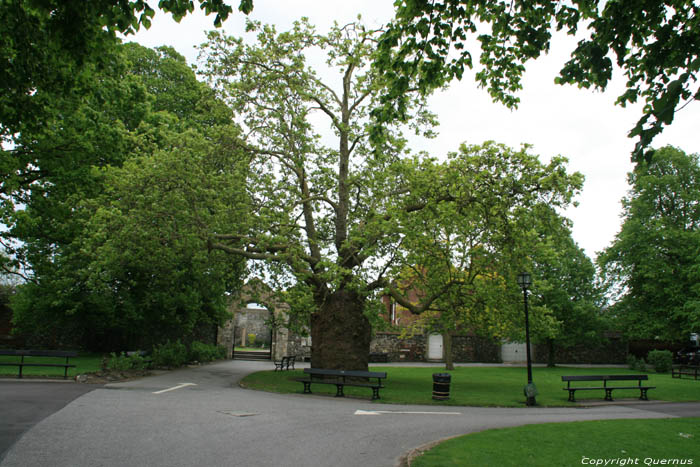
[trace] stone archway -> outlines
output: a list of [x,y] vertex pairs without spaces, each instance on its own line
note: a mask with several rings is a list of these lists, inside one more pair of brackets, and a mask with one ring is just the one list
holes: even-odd
[[[286,303],[277,300],[273,291],[260,280],[254,279],[244,285],[239,296],[231,300],[229,307],[230,318],[218,330],[217,344],[227,348],[227,358],[234,358],[234,347],[239,343],[246,340],[248,334],[254,334],[269,344],[269,359],[278,360],[289,354],[290,332],[280,324],[286,322],[286,314],[289,307]],[[252,303],[257,304],[255,308],[248,307]],[[241,339],[241,334],[246,335]]]

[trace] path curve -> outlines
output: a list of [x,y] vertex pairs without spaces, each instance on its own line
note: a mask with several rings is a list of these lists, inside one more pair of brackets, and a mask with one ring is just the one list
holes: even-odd
[[[251,372],[270,368],[271,362],[227,361],[195,368],[188,368],[124,383],[110,384],[85,394],[36,425],[11,447],[0,464],[1,467],[88,467],[155,466],[173,467],[290,466],[387,467],[397,465],[402,455],[412,449],[437,439],[495,428],[537,423],[623,418],[661,418],[673,416],[658,410],[657,404],[633,405],[612,405],[588,408],[499,408],[412,406],[373,404],[368,401],[298,394],[275,394],[242,389],[238,385],[239,380]],[[362,411],[387,413],[361,415]]]

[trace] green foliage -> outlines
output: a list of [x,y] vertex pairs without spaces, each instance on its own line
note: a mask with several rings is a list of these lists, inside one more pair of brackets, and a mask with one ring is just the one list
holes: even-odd
[[652,366],[657,373],[666,373],[670,372],[672,367],[673,361],[673,355],[671,351],[667,350],[653,350],[648,353],[647,358],[648,363]]
[[[402,167],[403,175],[411,188],[410,194],[396,206],[394,234],[401,235],[401,249],[395,255],[400,257],[390,270],[398,285],[389,287],[389,291],[398,304],[416,313],[423,313],[421,322],[440,332],[461,329],[491,337],[518,339],[522,337],[523,328],[522,297],[514,277],[523,269],[531,269],[531,264],[527,259],[535,248],[539,248],[543,238],[561,234],[564,220],[554,215],[553,206],[566,206],[581,187],[582,177],[579,173],[567,174],[564,158],[556,158],[546,165],[541,163],[536,155],[530,154],[527,146],[517,150],[490,141],[481,145],[463,146],[444,165],[431,160],[415,161]],[[532,322],[539,330],[554,327],[549,309],[542,307],[533,310]],[[417,299],[409,294],[418,291]]]
[[256,336],[254,333],[251,333],[247,334],[247,345],[251,347],[254,347],[256,343]]
[[638,358],[631,354],[628,354],[627,361],[628,367],[632,370],[643,372],[647,371],[646,361],[642,358]]
[[[326,35],[319,35],[305,19],[279,34],[274,27],[250,23],[248,28],[258,34],[256,44],[246,44],[239,38],[210,33],[208,42],[202,46],[203,67],[200,71],[239,115],[246,132],[241,147],[250,159],[248,178],[252,208],[243,233],[223,231],[212,238],[212,248],[259,261],[250,265],[270,279],[278,290],[286,290],[293,301],[292,312],[301,311],[301,318],[291,320],[292,324],[308,325],[310,315],[323,314],[326,298],[347,291],[360,297],[356,329],[369,329],[365,315],[366,297],[376,297],[385,280],[378,258],[388,258],[401,240],[391,233],[392,221],[386,219],[388,208],[399,195],[393,192],[403,184],[391,166],[400,162],[406,143],[397,125],[387,125],[380,140],[369,141],[370,110],[376,105],[381,84],[370,67],[377,33],[357,24],[335,27]],[[417,131],[429,131],[435,119],[423,108],[424,100],[417,95],[409,110],[416,117],[411,126]],[[306,54],[325,53],[332,76],[339,73],[342,77],[342,86],[306,63]],[[316,349],[323,346],[323,336],[313,334],[316,327],[311,328]],[[322,136],[327,124],[334,130],[335,139]]]
[[110,353],[110,357],[107,363],[107,369],[114,371],[140,370],[144,370],[148,367],[149,363],[146,358],[138,353],[139,352],[129,355],[123,352],[119,354]]
[[[90,79],[95,67],[109,66],[111,59],[109,50],[117,42],[116,33],[133,34],[142,27],[149,28],[156,11],[144,0],[129,1],[107,0],[84,2],[77,0],[50,0],[36,1],[6,0],[0,3],[0,139],[11,138],[28,127],[40,125],[54,116],[52,105],[54,95],[69,95],[75,92],[75,85]],[[198,4],[206,14],[215,13],[214,23],[218,28],[232,11],[232,7],[223,0],[198,0]],[[195,3],[176,0],[162,0],[158,5],[160,9],[171,14],[176,21],[195,10]],[[253,0],[240,0],[239,10],[247,14],[253,9]],[[16,186],[3,186],[4,194],[9,195]],[[1,167],[5,175],[12,173],[5,167]],[[32,183],[28,179],[22,183]]]
[[[398,303],[419,313],[449,308],[457,300],[468,300],[460,309],[470,311],[463,325],[475,323],[494,334],[504,334],[494,309],[512,317],[507,294],[514,293],[513,269],[519,265],[527,239],[534,240],[528,223],[538,218],[527,213],[536,206],[566,206],[581,187],[582,177],[578,174],[567,174],[561,157],[544,166],[524,148],[519,152],[494,143],[463,147],[446,162],[439,162],[425,154],[410,156],[398,120],[376,128],[371,113],[378,105],[385,82],[370,65],[376,57],[375,43],[379,34],[356,23],[334,28],[326,35],[319,35],[307,21],[299,21],[290,31],[278,33],[273,27],[250,23],[248,28],[258,34],[256,44],[248,45],[239,38],[212,33],[202,48],[205,75],[238,114],[247,133],[242,149],[250,156],[251,213],[247,221],[246,234],[216,235],[211,247],[262,262],[253,266],[271,280],[293,300],[292,312],[300,311],[311,327],[314,349],[338,345],[337,339],[369,343],[369,314],[379,309],[375,302],[404,271],[413,268],[426,279],[420,285],[427,292],[420,304],[414,304],[393,287]],[[410,90],[405,109],[413,130],[430,137],[436,118],[424,111],[425,97]],[[306,65],[305,54],[325,52],[330,71],[342,76],[342,85],[320,78],[326,75]],[[324,317],[346,313],[358,334],[342,333],[325,340],[339,320],[324,329]],[[315,123],[324,117],[337,136],[330,147]],[[344,366],[346,362],[314,359],[319,365]],[[476,289],[477,277],[482,293],[471,297],[465,292]],[[342,295],[346,299],[336,308],[333,299]],[[472,266],[465,279],[458,277]]]
[[[154,51],[130,43],[112,50],[114,66],[101,70],[96,84],[87,83],[82,97],[71,100],[56,95],[56,115],[65,116],[55,124],[24,132],[13,151],[19,156],[30,153],[26,171],[38,164],[48,170],[27,189],[17,191],[14,202],[24,204],[22,210],[6,203],[5,223],[12,228],[5,234],[23,241],[14,252],[34,273],[15,298],[15,323],[18,332],[44,339],[59,339],[100,350],[146,347],[190,333],[199,323],[220,323],[226,306],[225,293],[237,290],[243,261],[232,261],[220,252],[208,252],[207,242],[210,231],[227,230],[243,216],[245,168],[230,145],[238,130],[230,126],[231,111],[203,84],[199,83],[180,55],[167,47]],[[53,151],[54,144],[68,148],[62,152]]]
[[533,326],[533,340],[548,343],[550,364],[554,364],[556,348],[566,348],[579,344],[594,346],[600,343],[605,330],[611,328],[603,312],[604,299],[602,287],[597,282],[597,273],[592,261],[571,237],[570,222],[566,219],[562,219],[552,208],[539,209],[536,215],[541,221],[532,225],[538,232],[539,240],[531,245],[530,255],[533,261],[532,273],[533,283],[531,288],[530,303],[536,313],[548,312],[553,321],[549,327]]
[[622,327],[629,337],[651,339],[682,340],[700,327],[700,257],[696,246],[700,244],[700,160],[697,154],[688,155],[672,146],[656,150],[650,162],[640,163],[628,177],[632,188],[628,196],[623,199],[623,224],[613,243],[599,256],[598,260],[606,279],[617,294],[617,301],[611,311],[620,318]]
[[186,364],[189,360],[189,356],[187,348],[180,340],[175,341],[170,341],[154,346],[152,356],[154,366],[159,367],[172,368],[176,368]]
[[225,358],[226,354],[226,349],[219,346],[204,343],[197,341],[195,341],[190,344],[189,360],[193,362],[209,362]]
[[492,98],[512,108],[517,106],[526,64],[549,52],[554,31],[564,31],[572,35],[587,30],[587,35],[571,53],[571,60],[564,65],[556,82],[560,84],[576,84],[580,87],[604,89],[612,79],[614,62],[624,71],[627,90],[618,97],[617,104],[623,106],[641,99],[645,101],[643,114],[629,135],[640,137],[634,153],[635,160],[642,161],[653,138],[672,122],[676,111],[700,96],[700,87],[696,79],[700,66],[698,56],[698,6],[691,0],[676,1],[634,2],[611,0],[602,5],[588,0],[565,2],[554,0],[540,0],[524,2],[443,0],[434,2],[398,0],[395,18],[379,41],[379,54],[376,62],[390,84],[385,96],[385,105],[375,113],[386,122],[403,116],[410,97],[405,92],[416,85],[424,94],[446,85],[454,78],[462,79],[466,68],[472,68],[475,49],[480,48],[479,63],[483,66],[476,74],[477,85],[487,88]]

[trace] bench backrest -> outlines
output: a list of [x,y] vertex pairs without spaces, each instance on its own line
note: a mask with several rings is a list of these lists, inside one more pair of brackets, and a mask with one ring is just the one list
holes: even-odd
[[633,380],[635,381],[648,380],[648,375],[575,375],[573,376],[562,376],[562,381],[628,381]]
[[339,376],[371,378],[387,378],[387,372],[371,372],[367,371],[345,370],[320,369],[316,368],[305,368],[303,372],[311,375],[326,376]]
[[75,351],[53,350],[0,350],[0,355],[28,356],[37,357],[77,357],[79,352]]

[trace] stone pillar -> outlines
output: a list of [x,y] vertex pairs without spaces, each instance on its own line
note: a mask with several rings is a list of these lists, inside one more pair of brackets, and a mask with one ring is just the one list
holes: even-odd
[[226,359],[233,359],[234,331],[234,321],[235,320],[231,319],[226,321],[222,327],[218,327],[217,334],[217,345],[226,348]]
[[273,359],[277,360],[281,360],[283,356],[289,355],[288,342],[289,344],[289,332],[287,328],[278,327],[273,334],[273,342],[272,355]]

